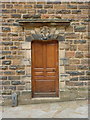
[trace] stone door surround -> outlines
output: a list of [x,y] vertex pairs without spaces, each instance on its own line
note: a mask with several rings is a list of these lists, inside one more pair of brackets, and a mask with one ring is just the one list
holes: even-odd
[[[59,55],[59,61],[58,59],[59,63],[59,91],[63,91],[65,89],[64,85],[65,87],[65,80],[69,80],[69,74],[66,74],[65,71],[65,65],[67,65],[67,61],[68,61],[66,57],[65,56],[65,50],[60,49],[61,47],[61,43],[64,42],[65,42],[65,33],[61,28],[67,29],[66,28],[70,25],[70,21],[64,20],[37,20],[39,21],[35,20],[30,20],[26,19],[28,20],[20,20],[18,21],[20,25],[21,26],[22,26],[25,37],[25,43],[30,43],[30,46],[32,41],[35,40],[41,40],[45,41],[50,40],[55,40],[59,41],[59,48],[58,46],[59,50],[58,48],[59,53],[58,51]],[[30,63],[32,63],[32,58],[30,58]],[[32,84],[29,85],[31,85],[30,88],[32,88]],[[29,34],[26,33],[29,32]],[[30,54],[32,53],[30,52],[29,52]],[[31,84],[31,79],[30,82]],[[60,98],[60,93],[59,96]],[[31,49],[31,45],[30,47]],[[32,76],[31,74],[30,76]]]

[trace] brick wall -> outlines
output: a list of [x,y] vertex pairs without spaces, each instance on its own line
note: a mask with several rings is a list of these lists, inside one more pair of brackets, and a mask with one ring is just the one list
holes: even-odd
[[89,67],[88,62],[90,55],[88,51],[88,45],[89,41],[88,40],[90,36],[88,34],[89,15],[88,11],[89,7],[89,2],[23,2],[19,3],[15,2],[10,3],[10,2],[5,3],[3,2],[1,6],[2,6],[2,25],[1,40],[0,49],[3,51],[1,52],[0,53],[1,64],[0,69],[0,81],[2,85],[0,87],[3,97],[6,101],[8,97],[11,101],[11,95],[14,91],[15,92],[20,96],[19,98],[19,103],[23,103],[27,102],[23,100],[27,97],[27,99],[30,99],[31,93],[31,42],[26,42],[26,36],[30,35],[33,28],[29,26],[24,26],[24,28],[20,25],[18,21],[23,19],[26,20],[30,19],[34,20],[45,19],[51,19],[66,20],[70,21],[70,25],[67,27],[59,27],[60,32],[65,35],[64,36],[65,40],[60,42],[59,43],[59,68],[63,70],[59,72],[60,86],[60,96],[63,100],[67,100],[71,97],[73,97],[74,101],[76,98],[86,98],[87,96],[86,92],[88,87],[88,75],[90,75]]

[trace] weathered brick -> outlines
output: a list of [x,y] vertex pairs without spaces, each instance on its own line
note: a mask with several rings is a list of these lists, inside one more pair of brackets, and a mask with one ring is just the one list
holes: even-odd
[[11,29],[10,27],[2,27],[2,31],[4,32],[8,32],[12,30]]
[[6,8],[13,8],[13,4],[6,4]]
[[69,62],[69,64],[80,64],[80,60],[78,59],[70,59]]
[[89,63],[89,59],[88,58],[86,59],[81,59],[81,64],[88,64]]
[[20,76],[8,76],[8,80],[20,80]]
[[14,18],[21,18],[21,14],[11,14],[11,17]]
[[12,71],[5,71],[4,74],[7,75],[13,75],[16,74]]
[[85,32],[86,30],[86,26],[80,26],[82,25],[78,26],[75,26],[74,30],[76,31],[74,32]]
[[16,46],[11,46],[10,49],[13,50],[18,50],[20,48]]
[[87,65],[78,65],[77,68],[79,70],[88,70],[89,66]]
[[71,81],[78,81],[78,77],[74,77],[69,80]]
[[65,33],[65,38],[68,39],[79,39],[80,35],[81,34],[71,33]]
[[90,75],[90,71],[86,71],[86,74],[89,75]]
[[86,76],[82,76],[84,77],[80,77],[79,80],[83,81],[90,80],[90,78]]
[[7,76],[0,76],[0,80],[7,80]]
[[78,58],[83,58],[83,52],[76,52],[75,57]]
[[72,75],[71,76],[84,75],[85,74],[82,70],[81,72],[77,71],[69,71],[65,73]]
[[9,41],[7,42],[2,42],[2,45],[13,45],[13,42]]
[[84,85],[83,82],[76,82],[72,81],[74,82],[66,82],[66,85],[71,86],[83,86]]
[[16,71],[17,74],[21,74],[24,75],[25,73],[25,71],[19,70]]
[[0,66],[0,70],[4,70],[8,69],[8,66]]
[[77,46],[75,45],[70,45],[70,50],[72,51],[76,51],[77,50]]
[[58,10],[57,9],[56,14],[70,14],[72,12],[69,10]]
[[[16,90],[16,86],[12,85],[14,86],[4,86],[4,89],[8,90],[6,89],[12,90]],[[10,94],[11,94],[11,93],[10,92]]]
[[38,5],[34,5],[34,8],[42,8],[44,6],[41,4],[36,4]]
[[76,70],[76,66],[74,65],[68,65],[70,66],[65,66],[65,69],[68,70]]
[[2,85],[10,85],[10,81],[2,81]]
[[7,54],[6,59],[12,59],[14,57],[12,55],[8,55]]
[[22,81],[11,81],[11,84],[14,85],[24,85],[26,83]]
[[82,10],[72,10],[72,14],[78,14],[79,13],[80,15],[81,11]]
[[74,44],[85,44],[86,42],[86,40],[74,40]]
[[75,57],[75,52],[73,51],[66,51],[66,57],[71,58]]
[[89,5],[79,5],[79,7],[78,5],[79,9],[89,9]]
[[43,14],[47,13],[47,10],[43,9],[39,10],[38,9],[38,13],[43,13]]
[[78,50],[81,51],[88,51],[89,47],[88,45],[78,45]]
[[67,8],[70,9],[77,9],[77,5],[67,5]]
[[11,61],[2,61],[2,64],[5,65],[10,65],[11,63]]
[[10,13],[10,10],[4,9],[2,9],[2,13]]
[[19,86],[21,85],[17,86],[17,90],[24,90],[25,87],[23,85]]
[[5,59],[5,56],[0,56],[0,59]]
[[50,5],[46,4],[45,3],[44,8],[53,8],[53,5],[48,4]]

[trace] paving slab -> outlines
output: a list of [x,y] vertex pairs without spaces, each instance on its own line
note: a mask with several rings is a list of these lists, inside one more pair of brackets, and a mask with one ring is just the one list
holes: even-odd
[[84,100],[80,101],[74,101],[64,102],[48,103],[38,104],[22,105],[15,107],[3,106],[2,109],[2,117],[5,118],[88,118],[88,102],[87,100]]

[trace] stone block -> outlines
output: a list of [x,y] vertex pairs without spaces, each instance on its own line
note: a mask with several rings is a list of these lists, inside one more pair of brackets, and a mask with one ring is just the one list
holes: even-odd
[[66,57],[69,58],[74,58],[75,56],[75,52],[73,51],[66,51]]
[[27,69],[24,71],[26,71],[26,75],[31,75],[31,66],[25,68]]
[[74,44],[85,44],[86,42],[86,40],[74,40]]
[[81,12],[81,10],[72,10],[72,14],[80,14]]
[[67,9],[77,9],[77,5],[67,5]]
[[70,75],[68,74],[60,74],[60,81],[69,81],[70,79]]
[[79,7],[78,5],[79,9],[89,9],[89,5],[79,5]]
[[0,56],[0,59],[5,59],[5,56]]
[[25,90],[31,90],[31,83],[25,83]]
[[18,66],[16,65],[12,65],[8,67],[10,68],[8,69],[14,70],[18,69]]
[[33,37],[31,36],[27,36],[26,38],[26,42],[31,42],[33,39]]
[[60,58],[60,65],[68,65],[69,63],[69,62],[68,58]]
[[22,32],[23,28],[18,25],[20,24],[14,23],[14,26],[12,26],[11,31],[14,32]]
[[65,67],[63,66],[59,66],[59,74],[64,73],[65,73]]
[[78,50],[81,51],[88,51],[88,47],[90,46],[87,45],[78,45]]
[[53,8],[53,5],[51,4],[47,5],[49,4],[45,4],[44,7],[45,8]]
[[7,80],[7,76],[0,76],[0,80]]
[[6,8],[13,8],[13,4],[6,4]]
[[25,71],[23,70],[16,70],[16,73],[19,75],[24,75],[25,73]]
[[34,8],[42,8],[44,6],[41,4],[38,4],[34,5]]
[[65,65],[65,70],[76,70],[77,68],[77,66],[75,65],[67,65],[66,67]]
[[70,14],[72,12],[69,10],[56,10],[56,14]]
[[5,65],[10,65],[11,63],[11,61],[2,61],[2,64]]
[[31,42],[22,42],[22,46],[21,44],[22,49],[31,49]]
[[69,64],[80,64],[80,60],[78,59],[70,59],[69,62]]
[[14,18],[21,18],[21,14],[11,14],[11,17]]
[[83,52],[76,52],[75,57],[78,58],[83,58]]
[[38,9],[38,13],[42,13],[43,14],[47,13],[47,10],[43,9],[39,10]]
[[10,13],[10,10],[4,9],[2,9],[2,13]]
[[15,75],[15,72],[13,71],[5,71],[4,74],[7,75]]
[[8,66],[0,66],[0,70],[4,70],[8,69]]
[[89,66],[87,65],[78,65],[77,68],[79,70],[88,70],[89,68]]
[[14,42],[9,41],[7,42],[2,42],[2,45],[11,45],[12,47],[13,43]]
[[86,71],[86,74],[89,75],[90,75],[90,71]]
[[65,50],[59,50],[59,59],[62,58],[66,57],[65,56]]
[[66,73],[71,75],[71,76],[84,75],[86,73],[84,71],[78,72],[80,71],[66,71]]
[[20,76],[8,76],[8,80],[20,80]]
[[90,78],[86,76],[82,76],[84,77],[80,77],[79,80],[82,81],[86,81],[90,80]]
[[10,81],[2,81],[2,85],[10,85]]
[[14,85],[24,85],[26,83],[22,81],[18,81],[14,80],[16,81],[11,81],[11,84]]
[[59,83],[59,87],[60,91],[65,91],[65,87],[66,87],[65,81]]
[[70,51],[76,51],[77,50],[77,46],[75,45],[70,45]]
[[70,78],[70,81],[78,81],[78,77],[72,77],[74,78]]
[[27,9],[28,8],[29,9],[33,7],[33,6],[28,4],[23,6]]
[[11,30],[11,28],[9,27],[2,27],[2,31],[5,32],[10,32]]
[[86,26],[80,26],[82,25],[78,26],[75,26],[74,30],[76,31],[74,32],[85,32],[86,30]]

